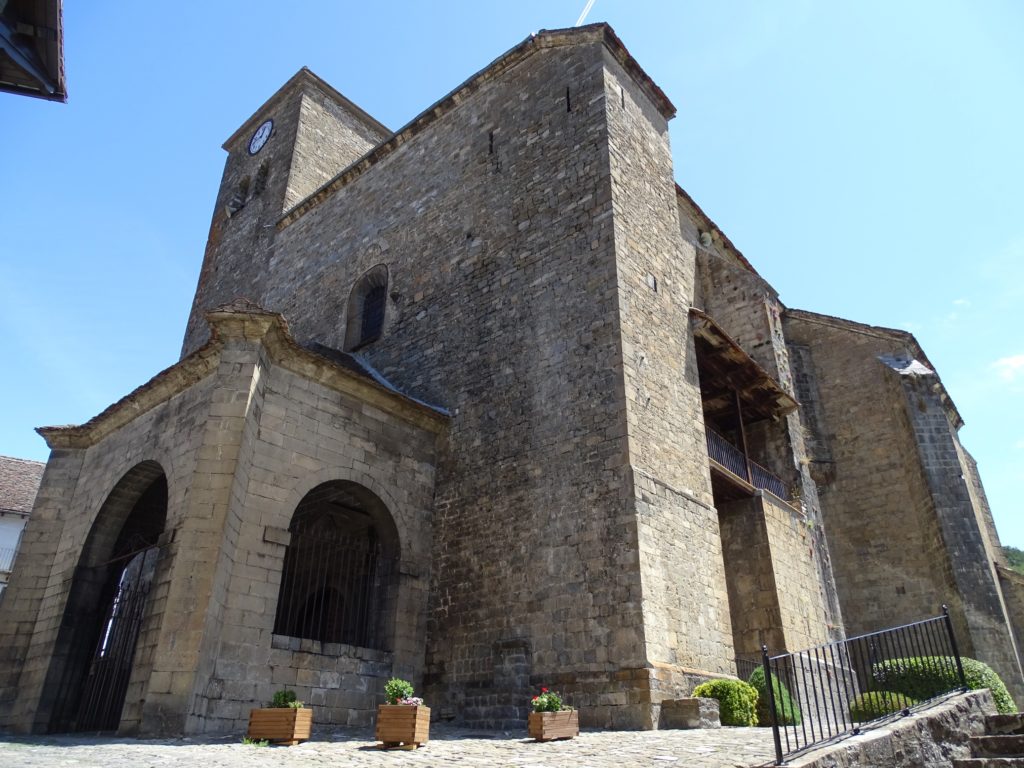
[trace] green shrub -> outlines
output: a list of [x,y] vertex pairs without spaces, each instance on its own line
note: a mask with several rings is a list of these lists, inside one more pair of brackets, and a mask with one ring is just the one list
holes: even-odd
[[394,705],[413,696],[414,690],[412,684],[407,681],[396,678],[391,678],[385,685],[385,695],[388,704]]
[[899,693],[887,691],[871,691],[859,694],[849,705],[849,713],[851,721],[855,723],[867,722],[891,714],[896,713],[915,705],[917,701]]
[[[893,659],[877,663],[872,666],[872,674],[879,686],[885,689],[899,692],[919,700],[931,698],[960,687],[955,658],[946,656],[930,656]],[[1003,714],[1017,712],[1016,707],[1003,681],[987,664],[967,657],[961,657],[967,685],[971,689],[990,688],[998,711]]]
[[758,695],[756,690],[749,684],[740,680],[724,679],[719,679],[702,683],[695,688],[692,695],[696,697],[716,699],[719,703],[720,717],[722,725],[741,726],[750,726],[757,725],[756,703]]
[[283,689],[275,692],[270,704],[270,708],[303,708],[303,702],[297,700],[296,692],[289,690]]
[[[802,721],[802,715],[799,707],[791,697],[789,691],[779,678],[772,675],[772,686],[780,725],[799,725]],[[758,667],[751,675],[748,682],[758,693],[756,709],[758,724],[764,726],[772,726],[772,720],[769,695],[765,681],[764,668]]]

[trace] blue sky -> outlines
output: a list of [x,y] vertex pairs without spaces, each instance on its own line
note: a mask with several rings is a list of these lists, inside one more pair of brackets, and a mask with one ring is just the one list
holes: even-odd
[[[912,331],[926,349],[967,423],[961,436],[979,463],[1003,542],[1024,548],[1024,528],[1015,497],[1024,459],[1024,212],[1022,132],[1024,121],[1024,5],[1014,2],[660,2],[597,0],[586,21],[609,21],[630,51],[679,108],[671,127],[677,179],[792,306]],[[396,2],[383,5],[343,2],[221,2],[201,4],[95,1],[65,6],[66,61],[70,99],[65,106],[0,94],[0,136],[5,150],[0,193],[0,403],[0,453],[45,460],[47,451],[34,426],[83,422],[177,359],[224,160],[221,142],[303,64],[309,67],[385,124],[396,129],[506,50],[537,29],[572,26],[586,1]]]

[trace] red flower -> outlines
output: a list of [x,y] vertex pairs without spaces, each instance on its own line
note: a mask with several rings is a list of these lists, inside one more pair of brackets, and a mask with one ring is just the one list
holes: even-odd
[[532,701],[536,701],[539,697],[540,696],[534,696],[532,699]]
[[542,687],[542,693],[546,693],[548,692],[548,688],[544,687]]

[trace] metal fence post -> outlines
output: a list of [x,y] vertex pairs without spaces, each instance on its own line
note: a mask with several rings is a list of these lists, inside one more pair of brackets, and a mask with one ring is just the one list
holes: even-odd
[[783,757],[780,733],[779,732],[779,720],[775,698],[768,649],[766,644],[762,644],[762,663],[764,671],[765,683],[768,695],[769,707],[772,718],[772,726],[774,743],[776,755],[776,765],[783,765]]
[[946,627],[949,637],[951,648],[955,658],[962,691],[967,691],[968,688],[960,654],[956,640],[949,610],[947,605],[942,605],[942,609]]

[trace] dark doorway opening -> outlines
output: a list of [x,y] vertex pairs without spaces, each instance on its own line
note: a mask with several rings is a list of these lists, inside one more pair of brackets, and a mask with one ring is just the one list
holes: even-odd
[[49,732],[117,731],[131,677],[136,647],[144,621],[148,596],[160,558],[159,539],[165,528],[167,509],[167,483],[162,469],[154,462],[144,462],[127,473],[107,498],[89,534],[76,567],[41,702],[39,719],[49,716],[46,728]]

